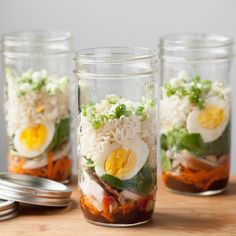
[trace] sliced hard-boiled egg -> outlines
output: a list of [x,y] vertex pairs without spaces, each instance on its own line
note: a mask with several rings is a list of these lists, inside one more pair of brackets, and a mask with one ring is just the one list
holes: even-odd
[[130,179],[136,175],[143,166],[147,160],[149,153],[148,147],[144,141],[139,139],[122,145],[115,143],[108,145],[105,151],[97,156],[95,162],[95,170],[99,177],[100,176],[107,174],[114,176],[122,180],[126,180]]
[[33,126],[22,128],[20,128],[16,131],[14,139],[14,144],[15,148],[19,154],[23,155],[22,156],[30,158],[38,156],[44,152],[51,142],[53,138],[55,130],[55,125],[52,123],[40,123],[42,124],[37,124]]
[[187,124],[186,124],[188,132],[191,133],[199,133],[202,137],[204,142],[208,143],[213,141],[220,137],[225,129],[228,123],[229,119],[229,112],[230,114],[229,106],[228,102],[222,99],[215,97],[213,97],[205,101],[205,107],[201,110],[197,109],[192,111],[189,115],[187,119]]

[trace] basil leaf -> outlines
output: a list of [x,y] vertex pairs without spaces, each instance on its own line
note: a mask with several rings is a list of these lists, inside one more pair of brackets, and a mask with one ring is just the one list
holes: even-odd
[[116,189],[121,191],[125,189],[127,189],[140,195],[145,196],[149,194],[153,189],[156,185],[156,176],[153,172],[148,163],[146,163],[136,175],[132,178],[128,180],[123,180],[123,181],[116,177],[108,174],[106,174],[100,177],[101,180],[112,187]]
[[100,179],[107,184],[116,189],[121,190],[123,189],[123,185],[121,180],[118,178],[114,176],[107,174],[106,174],[102,176],[101,175]]
[[47,147],[47,151],[52,150],[54,150],[60,147],[65,141],[69,139],[70,131],[70,119],[68,118],[62,120],[57,124],[56,125],[55,131],[53,139],[50,144],[48,148]]
[[187,134],[182,137],[181,142],[179,145],[179,148],[182,149],[186,149],[200,156],[204,154],[204,144],[201,135],[197,133],[193,133],[191,134]]
[[199,156],[203,155],[204,153],[204,143],[200,134],[195,133],[189,134],[185,128],[173,128],[173,129],[167,132],[167,134],[161,136],[161,146],[163,150],[174,148],[178,150],[181,150],[186,149],[191,152]]
[[127,189],[133,191],[131,192],[135,192],[140,195],[145,196],[149,194],[152,191],[156,184],[156,176],[153,172],[148,163],[146,163],[141,169],[134,177],[129,180],[123,181],[123,186]]

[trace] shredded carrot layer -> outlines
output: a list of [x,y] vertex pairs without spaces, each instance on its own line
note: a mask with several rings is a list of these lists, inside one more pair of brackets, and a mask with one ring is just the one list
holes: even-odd
[[52,179],[53,177],[53,156],[51,152],[48,152],[47,155],[48,163],[47,168],[48,166],[48,179]]
[[177,180],[185,183],[194,185],[197,188],[202,189],[202,191],[206,191],[214,182],[224,179],[228,178],[229,174],[229,162],[227,162],[217,167],[213,168],[210,170],[206,170],[196,171],[183,167],[182,167],[179,175],[172,175],[171,172],[163,172],[163,179],[166,184],[168,177],[170,175]]
[[53,153],[49,152],[47,155],[48,164],[45,166],[40,168],[28,169],[24,169],[24,165],[26,162],[25,158],[21,157],[14,158],[16,157],[12,156],[9,156],[9,163],[8,168],[9,172],[20,174],[23,174],[36,176],[50,179],[58,181],[63,181],[68,179],[70,175],[71,169],[71,161],[67,155],[63,158],[55,161],[53,161]]
[[91,198],[87,196],[83,196],[80,200],[81,205],[83,209],[88,208],[91,214],[96,215],[100,214],[99,213],[99,212],[95,206],[93,204],[91,199],[89,199]]

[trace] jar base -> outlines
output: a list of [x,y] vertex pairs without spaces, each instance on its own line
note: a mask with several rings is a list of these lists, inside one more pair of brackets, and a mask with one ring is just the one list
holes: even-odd
[[166,190],[173,193],[178,194],[190,196],[209,196],[216,195],[220,194],[225,191],[227,187],[217,190],[210,190],[202,192],[187,192],[175,190],[171,189],[167,187],[165,187]]
[[119,228],[128,227],[132,227],[144,224],[150,221],[150,219],[143,221],[135,223],[127,224],[122,224],[106,223],[98,222],[87,219],[86,219],[89,223],[100,226],[109,227],[115,227]]

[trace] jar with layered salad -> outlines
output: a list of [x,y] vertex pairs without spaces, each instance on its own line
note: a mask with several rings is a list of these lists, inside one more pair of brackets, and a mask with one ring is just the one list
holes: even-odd
[[90,222],[101,225],[116,226],[123,226],[141,224],[147,222],[152,216],[155,204],[156,184],[157,122],[156,118],[157,88],[157,59],[155,54],[152,50],[144,48],[116,48],[101,48],[80,50],[75,55],[75,72],[79,82],[79,103],[80,109],[78,117],[78,154],[80,166],[79,173],[79,185],[81,192],[80,202],[85,218]]
[[72,38],[70,32],[52,31],[30,31],[26,32],[16,32],[7,34],[3,38],[3,54],[5,77],[5,113],[7,125],[8,149],[8,170],[13,173],[31,175],[50,179],[62,182],[67,182],[70,176],[71,170],[70,118],[70,101],[69,97],[70,89],[70,82],[72,71]]
[[230,169],[231,117],[231,106],[230,67],[232,55],[232,39],[224,36],[197,34],[178,34],[163,37],[160,41],[162,93],[160,107],[161,135],[161,152],[162,174],[164,182],[167,188],[176,192],[201,195],[210,195],[217,194],[225,190],[228,182]]

